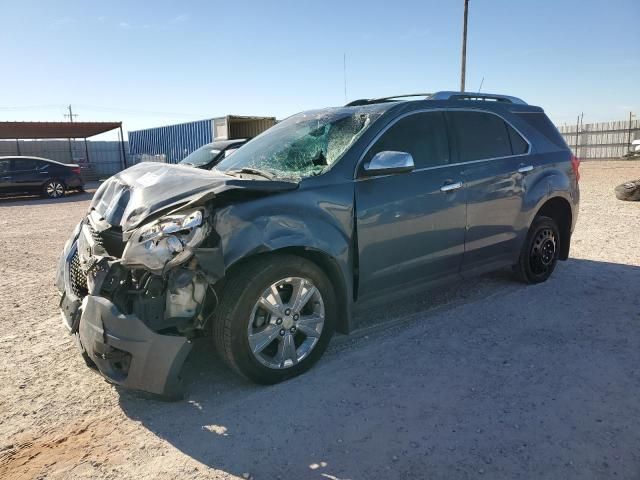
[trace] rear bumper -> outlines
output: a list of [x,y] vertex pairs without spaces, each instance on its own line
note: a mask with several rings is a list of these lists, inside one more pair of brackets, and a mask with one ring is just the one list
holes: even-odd
[[79,188],[84,187],[84,182],[81,176],[75,175],[77,176],[72,176],[67,178],[65,182],[67,188]]
[[81,347],[96,365],[101,374],[111,382],[124,387],[152,393],[168,398],[180,398],[182,394],[182,384],[179,374],[184,361],[193,346],[185,337],[156,334],[134,315],[122,314],[113,303],[102,297],[88,295],[82,301],[79,325],[79,338]]

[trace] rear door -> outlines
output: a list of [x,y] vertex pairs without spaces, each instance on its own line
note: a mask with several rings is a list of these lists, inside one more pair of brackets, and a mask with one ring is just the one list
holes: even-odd
[[360,167],[380,151],[399,151],[411,153],[416,169],[410,173],[359,178],[355,183],[355,200],[357,220],[357,235],[359,258],[359,292],[364,297],[374,296],[380,292],[388,292],[425,281],[458,274],[464,250],[465,199],[460,166],[451,166],[445,117],[443,111],[427,111],[408,114],[398,119],[374,142],[360,163]]
[[498,264],[512,262],[518,251],[516,224],[521,214],[525,187],[524,177],[526,176],[525,160],[530,148],[528,142],[509,124],[499,115],[489,112],[474,110],[453,110],[446,113],[451,127],[457,161],[463,164],[463,175],[467,198],[467,226],[464,257],[462,271],[467,272],[492,268]]

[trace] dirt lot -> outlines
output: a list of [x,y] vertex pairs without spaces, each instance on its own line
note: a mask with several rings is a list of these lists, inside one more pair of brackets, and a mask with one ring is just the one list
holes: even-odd
[[[53,280],[57,257],[68,235],[87,207],[89,195],[75,195],[59,202],[36,199],[0,200],[0,478],[356,478],[566,478],[640,478],[640,202],[626,203],[614,199],[613,187],[625,180],[640,177],[640,162],[583,163],[581,211],[570,261],[561,263],[550,282],[530,288],[514,282],[504,271],[394,305],[382,312],[369,312],[358,319],[363,328],[353,336],[337,338],[323,360],[306,375],[272,387],[256,387],[229,374],[204,344],[198,345],[185,367],[190,392],[182,403],[162,403],[117,390],[84,366],[59,318]],[[383,327],[367,327],[385,319]]]

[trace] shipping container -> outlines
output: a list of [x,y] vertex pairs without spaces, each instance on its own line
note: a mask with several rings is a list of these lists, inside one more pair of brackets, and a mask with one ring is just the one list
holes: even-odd
[[157,161],[169,163],[177,163],[190,153],[201,146],[216,140],[222,140],[246,138],[253,138],[272,126],[276,123],[275,117],[242,116],[228,115],[209,119],[128,132],[130,155],[138,161]]

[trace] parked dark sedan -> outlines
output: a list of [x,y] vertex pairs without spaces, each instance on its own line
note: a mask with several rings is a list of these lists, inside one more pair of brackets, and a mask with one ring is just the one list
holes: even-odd
[[58,198],[64,195],[66,191],[73,189],[82,191],[84,187],[80,166],[76,164],[66,164],[45,158],[25,156],[5,156],[0,158],[0,193],[41,193],[51,198]]
[[182,160],[180,164],[208,170],[210,170],[236,150],[246,143],[248,139],[236,139],[232,140],[216,141],[205,145],[197,149]]

